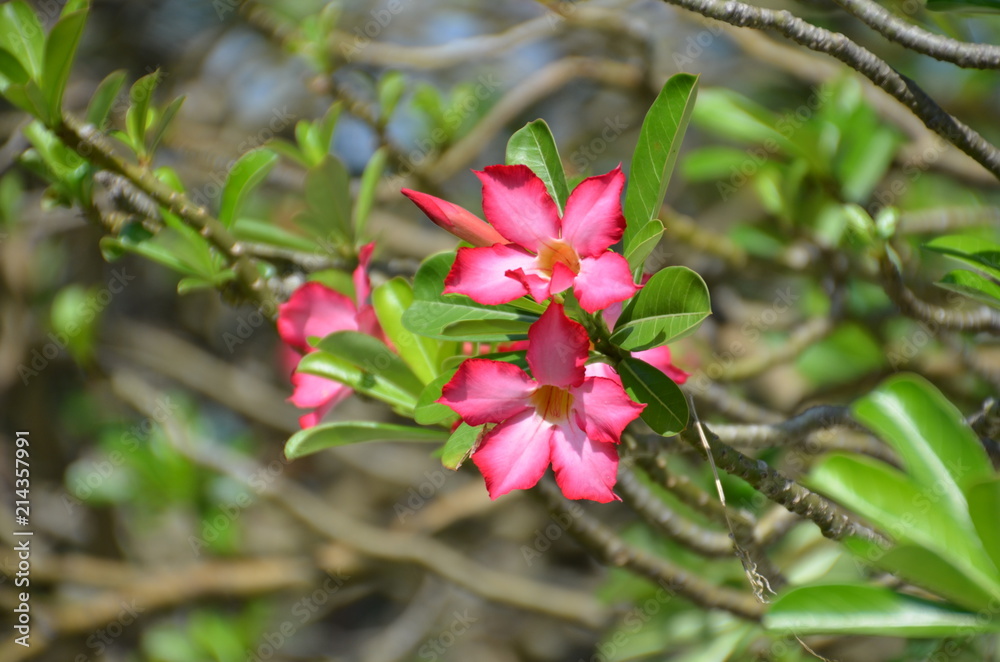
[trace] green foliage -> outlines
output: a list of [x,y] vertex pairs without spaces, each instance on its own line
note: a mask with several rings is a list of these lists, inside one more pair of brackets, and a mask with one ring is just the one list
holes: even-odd
[[545,184],[552,199],[556,202],[561,213],[564,208],[569,195],[569,190],[555,141],[548,126],[544,120],[535,120],[513,134],[508,141],[506,152],[506,162],[509,166],[518,164],[528,166]]
[[447,468],[456,470],[467,460],[474,450],[479,436],[483,430],[483,426],[474,427],[462,422],[450,436],[443,447],[441,457],[443,465]]
[[689,411],[686,398],[676,383],[659,370],[638,359],[626,358],[618,363],[617,369],[626,391],[631,398],[637,402],[647,404],[640,417],[657,433],[666,436],[677,434],[687,427]]
[[973,299],[996,308],[1000,308],[1000,286],[997,282],[1000,278],[1000,245],[987,239],[970,235],[949,235],[934,239],[922,246],[927,250],[945,255],[977,270],[983,274],[971,271],[952,271],[937,283],[943,288],[958,292]]
[[445,433],[441,430],[366,421],[326,423],[302,430],[290,437],[285,446],[285,454],[288,459],[296,459],[328,448],[371,441],[424,442],[444,441]]
[[626,350],[634,351],[658,347],[693,333],[704,319],[712,312],[707,286],[699,275],[686,267],[668,267],[654,274],[639,293],[625,306],[612,334],[611,341]]

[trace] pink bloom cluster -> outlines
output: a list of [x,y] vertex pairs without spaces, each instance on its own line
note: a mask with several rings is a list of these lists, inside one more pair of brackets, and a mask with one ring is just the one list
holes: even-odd
[[[646,406],[633,402],[623,390],[620,378],[611,366],[600,362],[585,366],[592,345],[584,327],[566,317],[562,304],[553,301],[529,331],[527,358],[531,376],[513,364],[476,358],[467,359],[444,388],[440,402],[454,409],[469,426],[487,425],[471,458],[483,474],[491,498],[535,485],[551,463],[561,490],[569,498],[606,502],[619,498],[613,493],[618,463],[617,447],[622,431]],[[463,208],[433,196],[410,190],[402,190],[433,222],[474,246],[459,248],[443,292],[463,294],[484,305],[498,305],[528,295],[541,303],[571,287],[582,309],[591,314],[601,310],[607,324],[612,327],[622,312],[622,302],[639,291],[625,259],[608,249],[622,237],[625,225],[620,199],[625,180],[620,168],[599,176],[587,178],[572,191],[562,215],[543,182],[527,166],[490,166],[476,173],[483,185],[483,209],[488,223]],[[689,375],[672,365],[669,348],[663,347],[634,353],[681,384]]]
[[[372,243],[364,246],[359,253],[359,263],[353,274],[356,301],[318,282],[310,282],[297,289],[286,303],[279,305],[277,327],[280,337],[291,347],[303,353],[314,351],[307,341],[311,337],[322,337],[338,331],[357,331],[385,339],[373,308],[368,301],[371,289],[367,271],[374,247]],[[290,378],[295,391],[289,400],[298,407],[313,410],[299,418],[302,429],[315,426],[332,408],[352,394],[352,389],[346,385],[321,377],[295,371]]]

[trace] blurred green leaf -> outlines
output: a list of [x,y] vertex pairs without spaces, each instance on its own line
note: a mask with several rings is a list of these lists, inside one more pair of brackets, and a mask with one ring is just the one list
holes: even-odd
[[524,165],[530,168],[545,184],[552,199],[556,202],[561,213],[564,209],[569,193],[563,167],[554,138],[548,125],[544,120],[538,119],[527,124],[512,135],[507,144],[505,161],[507,165]]
[[186,96],[181,96],[176,98],[168,104],[153,125],[148,135],[148,148],[150,154],[154,154],[160,143],[164,137],[178,111],[185,100]]
[[303,357],[299,363],[297,371],[330,379],[346,385],[357,391],[382,401],[404,412],[411,412],[416,403],[416,397],[409,392],[365,370],[352,361],[323,351],[313,351]]
[[483,426],[474,427],[462,422],[450,436],[444,446],[441,457],[442,463],[446,468],[457,470],[473,452]]
[[285,454],[288,459],[296,459],[328,448],[352,444],[375,441],[406,442],[436,442],[445,441],[447,433],[440,429],[424,428],[367,421],[326,423],[302,430],[293,435],[285,444]]
[[437,376],[439,369],[437,362],[439,343],[411,332],[402,324],[402,315],[413,305],[414,297],[412,287],[403,277],[397,277],[375,288],[372,294],[372,300],[380,325],[395,349],[424,385],[429,383]]
[[51,326],[56,336],[66,347],[78,363],[86,363],[92,357],[97,325],[104,307],[95,298],[96,292],[92,292],[80,285],[73,284],[61,289],[53,299],[51,310]]
[[146,145],[145,140],[149,117],[149,111],[153,94],[159,82],[160,74],[158,70],[138,79],[130,88],[129,98],[131,103],[126,113],[126,132],[135,151],[143,158],[146,154]]
[[[633,245],[648,223],[658,216],[670,180],[670,176],[695,104],[698,76],[683,73],[672,76],[665,84],[647,113],[640,130],[639,138],[632,159],[624,206],[624,212],[627,222],[623,240],[624,252],[632,256],[630,263],[633,271],[637,271],[648,255],[636,250]],[[648,251],[654,248],[647,243]]]
[[262,243],[276,247],[309,253],[315,253],[317,247],[314,241],[300,235],[291,232],[275,225],[270,222],[245,218],[237,218],[231,228],[234,237],[239,240]]
[[832,385],[848,382],[882,367],[886,359],[882,348],[867,328],[855,323],[845,323],[837,327],[826,337],[803,350],[795,362],[796,368],[814,384]]
[[692,182],[714,182],[720,180],[728,179],[738,173],[741,165],[749,160],[756,163],[756,156],[744,150],[728,147],[711,146],[690,150],[685,156],[681,163],[680,172],[685,179]]
[[354,236],[360,239],[364,237],[370,213],[374,203],[378,184],[384,172],[388,158],[388,149],[384,146],[375,151],[367,163],[361,178],[358,194],[354,204],[353,222],[354,226]]
[[43,70],[45,43],[45,32],[34,10],[24,0],[15,0],[0,7],[0,45],[18,59],[24,69],[28,71],[32,79],[39,80]]
[[320,164],[310,169],[306,176],[305,195],[309,209],[296,217],[296,222],[324,242],[334,242],[346,246],[352,243],[350,176],[342,162],[335,156],[327,155]]
[[0,73],[6,81],[6,85],[22,85],[26,83],[30,80],[30,74],[22,65],[15,56],[5,49],[0,49]]
[[1000,284],[975,272],[962,270],[957,270],[947,274],[937,285],[945,289],[957,292],[982,303],[1000,309]]
[[925,7],[927,10],[937,12],[953,12],[957,13],[978,15],[985,14],[995,14],[1000,13],[1000,1],[996,0],[927,0]]
[[997,526],[997,520],[1000,513],[1000,477],[992,477],[968,485],[966,490],[969,506],[969,512],[983,545],[996,567],[1000,569],[1000,526]]
[[887,588],[853,585],[828,585],[795,588],[783,594],[774,601],[764,619],[764,625],[768,630],[790,632],[797,634],[869,634],[883,636],[918,637],[945,637],[977,632],[994,632],[1000,630],[1000,621],[993,619],[981,622],[975,613],[966,612],[947,606],[896,593]]
[[103,129],[125,81],[126,72],[123,68],[111,73],[99,84],[88,105],[86,113],[86,121],[101,129]]
[[425,386],[404,361],[383,342],[374,336],[354,331],[338,331],[323,338],[316,346],[324,352],[355,365],[367,375],[373,377],[387,389],[395,389],[411,397],[413,405]]
[[264,180],[277,161],[277,154],[267,149],[257,149],[243,154],[232,167],[229,172],[223,189],[218,218],[226,227],[231,226],[238,216],[240,208],[247,195],[259,184]]
[[379,103],[379,120],[383,125],[388,122],[396,108],[406,88],[406,78],[399,71],[388,71],[379,80],[377,86],[377,92]]
[[624,308],[611,336],[611,341],[624,349],[632,351],[643,350],[663,345],[692,333],[712,311],[707,287],[699,275],[687,267],[675,266],[666,268],[656,273]]
[[61,119],[63,94],[74,62],[76,52],[87,18],[87,11],[77,11],[62,16],[52,29],[45,43],[43,70],[41,80],[49,112],[49,122],[54,125]]
[[996,279],[1000,279],[1000,245],[983,238],[967,235],[949,235],[937,238],[923,245],[925,249],[949,256],[977,269],[984,271]]
[[677,434],[686,428],[689,414],[687,401],[683,393],[677,385],[661,371],[638,359],[627,358],[618,363],[617,369],[626,392],[635,402],[647,404],[641,415],[642,419],[658,434],[666,436]]

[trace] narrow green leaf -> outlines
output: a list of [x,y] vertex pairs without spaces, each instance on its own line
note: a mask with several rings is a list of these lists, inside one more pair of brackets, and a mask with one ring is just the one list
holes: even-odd
[[131,243],[120,238],[110,237],[105,237],[100,240],[99,245],[105,260],[112,261],[119,258],[126,252],[134,253],[165,266],[179,273],[191,276],[200,276],[200,272],[179,259],[173,253],[156,242],[146,241],[139,243]]
[[940,494],[942,502],[956,519],[968,519],[967,506],[962,487],[993,476],[992,466],[977,438],[965,422],[959,410],[932,385],[920,376],[905,374],[889,378],[873,392],[856,402],[852,408],[853,416],[894,448],[901,458],[908,473],[916,479],[919,485]]
[[653,275],[643,288],[625,307],[616,325],[611,337],[612,342],[629,351],[643,350],[663,345],[692,333],[711,312],[710,298],[707,287],[699,275],[687,267],[673,266],[662,270]]
[[339,357],[324,351],[313,351],[303,357],[298,366],[298,371],[334,380],[350,387],[354,390],[387,403],[405,412],[411,412],[416,403],[416,397],[407,391],[392,384],[372,373],[367,372],[350,360]]
[[433,425],[454,419],[458,416],[450,407],[436,402],[442,395],[443,387],[456,373],[457,365],[438,376],[426,386],[420,395],[414,411],[414,421],[422,425]]
[[139,79],[131,86],[129,96],[131,104],[126,114],[126,132],[130,138],[133,146],[140,155],[146,155],[146,145],[145,141],[147,125],[149,118],[149,110],[154,92],[159,82],[159,71],[157,70]]
[[1000,619],[990,619],[984,622],[977,618],[977,614],[894,592],[887,588],[853,585],[827,585],[795,588],[785,593],[773,602],[764,620],[765,628],[772,631],[793,632],[798,635],[809,634],[870,634],[884,636],[917,637],[944,637],[979,632],[994,632],[1000,630]]
[[46,41],[44,54],[43,71],[41,79],[43,89],[50,114],[50,122],[55,123],[61,118],[63,94],[74,62],[76,52],[87,18],[87,11],[77,11],[63,16],[53,27]]
[[30,75],[15,56],[5,49],[0,49],[0,73],[6,81],[4,85],[5,88],[10,85],[25,85],[30,79]]
[[511,136],[507,144],[506,153],[506,165],[526,165],[545,183],[551,197],[556,201],[560,211],[564,210],[569,192],[563,167],[554,138],[545,120],[539,119],[527,124]]
[[1000,244],[978,237],[966,235],[950,235],[937,238],[923,245],[925,249],[940,253],[961,261],[968,265],[986,272],[994,278],[1000,279]]
[[331,155],[327,155],[320,164],[310,169],[306,176],[305,195],[309,210],[297,218],[298,222],[325,242],[335,242],[350,243],[352,237],[350,179],[347,169],[339,159]]
[[343,109],[343,102],[336,102],[331,105],[323,116],[316,124],[316,146],[320,153],[320,157],[315,163],[319,163],[329,152],[336,126]]
[[149,136],[149,151],[151,155],[155,152],[166,133],[173,119],[179,110],[186,97],[182,95],[176,98],[168,104],[150,131]]
[[441,430],[368,421],[326,423],[302,430],[290,437],[285,446],[285,454],[288,459],[296,459],[328,448],[373,441],[412,442],[439,442],[446,439],[446,433]]
[[969,512],[981,540],[996,567],[1000,569],[1000,527],[997,522],[1000,517],[1000,478],[993,477],[971,484],[967,489],[967,494],[969,505]]
[[353,221],[354,225],[354,235],[359,238],[363,238],[371,210],[374,203],[378,183],[382,176],[386,165],[388,154],[387,148],[383,146],[375,151],[367,163],[361,178],[360,185],[354,207]]
[[963,295],[990,306],[1000,309],[1000,286],[994,281],[975,272],[962,270],[957,270],[947,274],[937,285],[945,289],[957,292]]
[[463,422],[450,436],[444,446],[441,457],[442,463],[446,468],[457,470],[472,453],[475,449],[478,438],[483,426],[473,427]]
[[382,341],[370,335],[353,331],[340,331],[326,336],[316,345],[320,350],[349,362],[363,370],[367,374],[376,378],[381,382],[411,396],[414,404],[417,398],[424,388],[424,383],[420,381],[403,360]]
[[632,238],[628,251],[624,256],[628,262],[633,273],[641,273],[646,259],[652,252],[658,244],[664,232],[664,227],[660,219],[653,219]]
[[[624,206],[624,212],[627,222],[623,240],[624,252],[633,256],[631,263],[642,264],[648,254],[644,255],[634,247],[637,237],[648,236],[641,234],[647,224],[658,217],[671,175],[695,102],[698,77],[690,74],[681,73],[673,76],[666,82],[644,119],[633,156]],[[653,248],[647,244],[647,248],[650,252]]]
[[378,82],[377,89],[379,104],[379,121],[384,124],[388,122],[404,92],[406,87],[406,79],[400,72],[394,71],[389,71],[384,74]]
[[74,12],[88,10],[90,9],[90,0],[67,0],[66,4],[62,8],[60,16],[63,17]]
[[689,414],[687,400],[677,384],[659,370],[641,360],[633,358],[627,358],[618,363],[618,372],[627,393],[635,402],[647,404],[640,417],[657,433],[666,436],[677,434],[686,428]]
[[407,309],[413,305],[414,297],[412,289],[408,282],[401,277],[396,277],[376,288],[372,293],[372,302],[381,327],[401,357],[413,371],[423,384],[429,383],[437,376],[439,368],[436,362],[440,343],[415,334],[403,326],[402,317]]
[[37,80],[41,78],[44,60],[45,34],[42,26],[33,9],[24,0],[15,0],[0,7],[0,45],[16,57],[33,79]]
[[227,227],[231,226],[238,216],[239,209],[249,192],[263,180],[277,162],[277,154],[267,149],[256,149],[244,154],[232,167],[229,172],[223,189],[218,218]]
[[[462,295],[443,294],[444,280],[456,256],[452,251],[435,255],[424,261],[414,278],[414,303],[403,316],[403,324],[409,330],[420,335],[446,340],[459,338],[466,334],[481,342],[501,342],[516,338],[525,338],[530,324],[537,320],[538,316],[509,305],[487,306],[477,303]],[[491,324],[486,325],[465,323],[486,321]]]
[[86,113],[86,121],[101,129],[103,129],[125,81],[126,71],[123,69],[111,72],[99,85],[88,105]]
[[235,238],[246,241],[263,243],[269,245],[307,253],[312,253],[316,252],[317,247],[315,242],[301,235],[296,234],[275,225],[269,221],[256,220],[245,218],[238,218],[232,225],[231,230]]

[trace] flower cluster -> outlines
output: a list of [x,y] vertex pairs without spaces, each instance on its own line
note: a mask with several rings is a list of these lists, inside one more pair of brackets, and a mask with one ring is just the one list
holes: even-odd
[[[484,305],[500,305],[528,295],[540,303],[553,300],[529,330],[526,357],[531,376],[514,364],[477,358],[466,359],[443,389],[439,402],[448,405],[470,426],[485,426],[471,458],[484,476],[491,498],[534,486],[551,463],[559,486],[568,498],[608,502],[619,498],[613,493],[618,463],[617,445],[624,428],[639,416],[645,406],[629,399],[615,370],[605,362],[586,365],[592,345],[585,327],[567,316],[562,301],[568,290],[587,314],[600,313],[610,327],[622,313],[622,303],[639,291],[625,258],[609,249],[624,235],[625,223],[620,199],[625,179],[620,169],[584,180],[570,194],[562,214],[543,181],[524,165],[490,166],[476,173],[482,183],[485,221],[461,207],[418,191],[402,190],[432,221],[473,246],[459,248],[443,292],[463,294]],[[672,365],[669,349],[661,346],[635,354],[682,384],[688,375]]]

